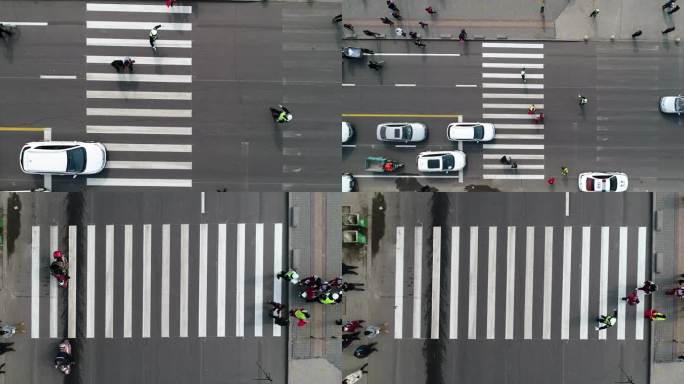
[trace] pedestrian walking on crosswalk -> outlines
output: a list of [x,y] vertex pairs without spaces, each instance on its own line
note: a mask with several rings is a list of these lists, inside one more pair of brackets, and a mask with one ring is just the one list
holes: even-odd
[[362,378],[364,373],[367,374],[368,372],[369,371],[365,370],[369,363],[365,363],[359,370],[353,372],[348,375],[343,379],[342,384],[356,384]]
[[589,16],[594,18],[599,14],[600,10],[597,8],[595,9],[591,12]]
[[596,320],[597,320],[598,323],[595,328],[598,331],[606,329],[613,326],[617,323],[617,309],[615,309],[612,314],[598,316]]
[[157,25],[150,30],[149,35],[149,39],[151,47],[153,48],[156,53],[157,48],[155,44],[158,37],[158,29],[161,28],[161,25]]
[[290,282],[290,283],[295,285],[299,283],[299,276],[296,270],[295,269],[291,269],[287,271],[282,271],[276,275],[276,278],[279,279],[283,278],[285,281]]
[[124,69],[128,69],[128,71],[132,73],[133,71],[133,65],[135,62],[136,61],[130,58],[131,57],[126,57],[123,61],[123,67]]
[[464,42],[467,38],[467,31],[466,33],[465,29],[462,29],[459,34],[459,40],[460,42]]
[[354,332],[358,329],[363,327],[362,323],[366,322],[364,321],[366,320],[353,320],[349,321],[343,325],[343,319],[339,319],[334,322],[339,325],[342,325],[342,332]]
[[568,176],[569,172],[569,168],[565,166],[561,166],[561,176]]
[[380,334],[389,334],[389,322],[385,322],[380,325],[371,325],[373,324],[366,326],[366,327],[364,331],[364,335],[369,338],[374,338]]
[[526,84],[526,75],[525,68],[523,67],[520,73],[521,78],[524,84],[525,82]]
[[334,17],[333,16],[332,23],[335,24],[336,24],[342,21],[343,19],[343,15],[341,14],[339,14]]
[[394,22],[390,19],[387,17],[383,17],[381,18],[380,18],[383,24],[386,24],[391,26],[394,25]]
[[395,3],[393,1],[389,0],[386,1],[386,2],[389,9],[393,10],[398,12],[399,10]]
[[644,295],[649,295],[656,291],[657,291],[658,287],[657,286],[653,281],[647,280],[646,280],[641,287],[638,287],[637,290],[641,290],[646,294]]
[[652,321],[659,321],[666,320],[667,318],[665,314],[656,310],[656,309],[651,308],[651,309],[646,310],[643,317],[647,318]]
[[272,307],[271,312],[270,310],[269,316],[274,319],[274,323],[280,326],[285,326],[289,325],[289,319],[287,315],[287,310],[284,305],[273,301],[268,302]]
[[298,327],[303,327],[308,323],[307,319],[311,318],[309,313],[306,309],[302,308],[297,308],[295,309],[291,309],[289,313],[290,315],[298,320],[298,324],[297,322]]
[[511,157],[509,156],[505,156],[505,155],[500,158],[500,163],[504,164],[505,165],[510,165],[511,163]]
[[111,62],[111,66],[114,67],[117,72],[121,72],[121,71],[124,67],[124,61],[122,60],[115,60]]
[[672,6],[676,0],[668,0],[662,7],[663,10],[667,8],[672,8]]
[[353,353],[355,357],[360,359],[368,357],[370,354],[379,350],[374,346],[378,343],[373,343],[365,344],[360,346],[355,349],[354,353]]
[[640,301],[637,294],[638,291],[636,290],[631,291],[626,297],[621,298],[622,300],[627,302],[628,305],[635,305],[639,303]]
[[434,10],[432,6],[428,6],[425,10],[428,14],[432,15],[436,15],[438,12]]
[[528,114],[532,115],[533,114],[536,112],[536,106],[533,104],[531,104],[528,108]]
[[578,94],[579,105],[582,106],[588,103],[588,99],[582,95],[580,94]]

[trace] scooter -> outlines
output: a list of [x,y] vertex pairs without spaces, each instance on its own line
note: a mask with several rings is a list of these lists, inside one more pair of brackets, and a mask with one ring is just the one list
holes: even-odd
[[68,271],[68,260],[67,256],[63,254],[60,250],[56,250],[53,254],[54,261],[50,265],[51,274],[56,278],[59,287],[66,288],[68,287],[68,282],[69,278]]
[[69,375],[71,371],[71,368],[75,363],[72,356],[72,350],[71,345],[68,339],[64,339],[58,346],[58,351],[57,355],[55,359],[55,368],[62,372],[65,375]]
[[6,338],[10,338],[18,332],[23,333],[27,332],[26,331],[26,326],[24,322],[21,322],[17,324],[7,324],[0,326],[0,337]]

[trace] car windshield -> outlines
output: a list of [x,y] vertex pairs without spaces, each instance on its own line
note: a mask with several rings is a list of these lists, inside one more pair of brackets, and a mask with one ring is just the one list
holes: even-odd
[[474,139],[480,140],[484,138],[484,127],[480,125],[477,125],[473,127],[473,131]]
[[609,178],[609,191],[617,191],[617,187],[618,183],[617,177],[613,176]]
[[675,100],[675,110],[678,112],[684,112],[684,98],[682,97],[677,97]]
[[86,152],[84,148],[80,147],[76,147],[67,151],[67,172],[82,172],[85,170],[86,162]]
[[442,169],[447,169],[445,170],[453,169],[455,164],[455,160],[453,156],[451,155],[443,155],[442,158],[443,164]]

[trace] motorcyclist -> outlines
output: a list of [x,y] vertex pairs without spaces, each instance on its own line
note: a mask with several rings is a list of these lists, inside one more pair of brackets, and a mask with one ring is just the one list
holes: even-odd
[[272,107],[269,108],[275,121],[278,123],[284,123],[288,122],[292,120],[293,116],[291,113],[287,108],[282,105],[277,106],[281,109],[277,109]]
[[70,373],[71,366],[75,363],[72,356],[71,351],[71,347],[69,341],[65,339],[62,343],[60,343],[58,352],[55,358],[54,363],[55,368],[59,370],[66,375]]
[[391,161],[386,161],[383,165],[383,170],[386,172],[392,172],[394,169],[394,163]]
[[50,269],[52,274],[56,276],[63,276],[67,278],[68,278],[65,260],[59,259],[54,261],[50,264]]

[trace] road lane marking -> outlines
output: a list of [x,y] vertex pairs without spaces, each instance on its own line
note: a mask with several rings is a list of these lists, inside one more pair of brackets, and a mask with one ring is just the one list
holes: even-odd
[[[483,164],[483,169],[489,170],[498,169],[511,169],[511,165],[497,164]],[[532,164],[519,164],[516,169],[520,170],[529,169],[542,170],[544,169],[544,165]],[[518,160],[517,158],[514,160]]]
[[541,150],[545,149],[543,144],[536,145],[538,144],[484,144],[482,149],[525,149],[530,150],[537,149]]
[[[86,46],[116,47],[149,47],[149,43],[148,39],[126,39],[104,38],[86,38]],[[192,48],[192,40],[158,40],[154,43],[157,48]]]
[[151,187],[192,187],[192,179],[158,179],[114,178],[87,178],[87,186],[128,186]]
[[86,81],[100,81],[123,82],[143,82],[166,83],[192,83],[192,75],[176,75],[144,74],[122,73],[94,73],[88,72],[86,75]]
[[482,53],[482,58],[500,58],[513,59],[517,58],[522,59],[543,59],[545,54],[535,54],[513,53]]
[[469,289],[468,296],[469,294],[468,313],[468,339],[475,340],[477,335],[476,329],[477,325],[477,281],[478,243],[478,227],[470,226],[470,233],[469,256]]
[[116,116],[139,117],[147,117],[188,118],[192,117],[192,109],[140,109],[108,108],[87,108],[86,111],[87,116]]
[[192,13],[192,6],[184,6],[176,5],[172,7],[168,7],[161,5],[145,5],[137,4],[115,3],[86,3],[87,11],[108,12],[154,13]]
[[495,138],[498,139],[502,139],[523,140],[543,140],[544,138],[544,134],[496,134]]
[[[647,240],[646,235],[646,227],[638,227],[637,264],[637,277],[636,286],[640,286],[646,279],[645,269]],[[635,340],[643,340],[644,336],[644,302],[639,302],[636,306],[636,317]]]
[[520,154],[513,154],[508,153],[504,154],[485,154],[483,155],[483,159],[494,159],[498,160],[503,156],[515,156],[516,159],[521,160],[542,160],[544,159],[544,155],[540,155]]
[[570,196],[569,192],[565,192],[565,215],[566,217],[569,216],[570,206],[570,202],[569,200]]
[[590,264],[591,238],[591,227],[583,226],[582,231],[581,269],[580,298],[580,339],[588,339],[589,307],[589,290]]
[[544,251],[544,264],[543,287],[543,309],[542,313],[543,317],[542,322],[542,339],[549,340],[551,337],[551,319],[552,299],[553,255],[553,227],[547,226],[545,228]]
[[40,79],[77,79],[77,76],[75,75],[40,75]]
[[404,226],[396,227],[395,259],[395,286],[394,309],[394,339],[402,339],[403,323],[403,286],[404,264]]
[[415,145],[395,145],[396,148],[414,148],[417,146]]
[[192,152],[192,145],[168,144],[146,144],[124,143],[104,143],[107,151],[138,152]]
[[208,236],[208,223],[202,223],[199,227],[199,250],[198,273],[198,337],[202,338],[206,337],[207,313],[207,282],[208,272],[207,268]]
[[105,334],[105,338],[113,338],[114,322],[114,272],[114,225],[106,225],[105,230],[106,235],[105,254]]
[[132,337],[132,275],[133,263],[132,259],[133,255],[133,240],[132,225],[124,225],[124,286],[123,331],[123,337],[128,338]]
[[96,234],[94,225],[87,225],[87,242],[86,265],[86,333],[85,338],[94,338],[95,320],[95,256]]
[[217,255],[217,337],[225,337],[225,325],[226,303],[226,224],[221,222],[218,226]]
[[483,174],[483,179],[508,179],[513,180],[517,179],[524,180],[544,180],[544,175],[530,174],[521,174],[517,175],[513,174],[509,175],[509,174],[502,175],[496,174]]
[[543,49],[544,44],[540,43],[510,43],[488,42],[483,42],[482,45],[483,48],[515,48],[538,49]]
[[156,169],[179,170],[192,170],[192,162],[175,162],[153,161],[108,161],[106,164],[106,168],[111,169]]
[[618,276],[617,298],[618,306],[618,313],[617,318],[623,321],[618,321],[617,328],[617,340],[625,340],[625,329],[626,301],[620,299],[626,296],[627,258],[628,227],[622,225],[619,229],[619,253]]
[[524,290],[525,294],[524,313],[524,339],[532,339],[533,319],[533,303],[534,281],[534,226],[528,226],[526,230],[526,250],[525,273],[525,283]]
[[512,340],[514,336],[514,330],[515,278],[515,258],[516,236],[516,226],[508,226],[507,247],[507,255],[506,296],[506,306],[505,329],[505,339]]
[[376,52],[372,54],[365,53],[364,56],[397,56],[418,57],[460,57],[460,54],[448,54],[426,53],[382,53]]
[[[56,279],[50,278],[50,329],[49,333],[51,338],[58,338],[58,304],[59,288]],[[54,252],[59,249],[58,232],[58,226],[52,225],[50,228],[50,258]],[[35,329],[38,332],[37,326]],[[32,333],[34,329],[32,328]]]
[[0,21],[0,23],[12,25],[17,26],[49,26],[48,22],[24,22],[4,21]]
[[[516,73],[482,73],[482,77],[485,78],[509,79],[519,79],[521,78],[520,74]],[[526,79],[544,79],[544,75],[542,74],[526,73]]]
[[[40,320],[40,226],[32,226],[31,262],[31,338],[39,338]],[[56,279],[50,278],[50,283]]]
[[505,114],[499,113],[495,114],[491,113],[489,114],[484,114],[481,116],[485,119],[522,119],[530,121],[533,118],[532,115],[526,113],[524,114]]
[[143,260],[143,264],[142,299],[142,338],[150,338],[151,308],[151,292],[152,270],[151,262],[152,236],[152,224],[143,224],[143,250],[142,254]]
[[485,63],[481,63],[483,68],[517,68],[538,69],[543,69],[545,64],[529,63]]
[[460,88],[475,88],[479,86],[475,84],[474,84],[456,84],[455,87]]
[[512,88],[519,89],[544,89],[544,85],[542,84],[515,83],[483,83],[481,88],[507,88],[514,89]]
[[[283,240],[283,227],[282,223],[274,223],[274,256],[273,293],[274,301],[280,303],[282,302],[282,283],[276,276],[279,272],[283,270],[282,254]],[[273,337],[281,337],[281,327],[273,322]]]
[[254,337],[262,337],[263,335],[262,329],[263,325],[262,321],[263,317],[263,282],[264,236],[264,223],[257,223],[255,230],[255,253],[254,298],[255,317],[254,322]]
[[395,84],[396,87],[414,87],[417,85],[415,84]]
[[11,132],[42,132],[46,129],[45,128],[21,127],[0,127],[0,132],[6,131]]
[[432,261],[432,278],[431,285],[432,289],[431,306],[431,339],[439,339],[440,301],[440,291],[441,287],[440,282],[441,254],[441,227],[433,227]]
[[518,130],[516,129],[525,130],[531,129],[536,130],[543,130],[545,125],[541,124],[526,124],[516,123],[514,124],[496,124],[496,128],[497,130],[506,129],[511,129]]
[[181,224],[180,253],[180,275],[179,312],[179,337],[188,337],[188,308],[189,262],[189,224]]
[[459,267],[460,245],[460,227],[451,227],[451,246],[450,269],[450,275],[449,318],[449,339],[458,339],[458,311],[459,279]]
[[71,277],[69,281],[68,292],[68,323],[67,338],[76,338],[77,309],[76,305],[77,291],[77,268],[78,264],[77,253],[77,227],[71,224],[68,228],[68,244],[69,274]]
[[[527,110],[530,104],[513,104],[493,103],[483,103],[482,107],[485,108],[511,109],[523,109]],[[534,104],[537,109],[544,109],[544,105],[542,104]]]
[[564,227],[563,258],[562,271],[563,269],[562,282],[562,292],[561,315],[561,339],[565,340],[569,339],[569,331],[570,321],[569,317],[570,313],[571,283],[571,272],[572,228],[571,226]]
[[544,94],[517,94],[512,93],[508,94],[508,93],[503,94],[497,93],[484,93],[482,98],[496,98],[517,99],[515,98],[522,99],[544,99]]
[[110,134],[141,134],[164,135],[192,135],[192,127],[176,127],[154,126],[120,126],[98,125],[87,125],[86,128],[87,133]]
[[236,337],[244,337],[244,282],[245,260],[245,224],[240,222],[237,226],[237,239],[236,244],[237,248],[236,252],[236,301],[235,305],[236,325]]
[[421,336],[421,314],[422,282],[422,227],[416,226],[414,229],[414,265],[413,288],[413,318],[412,327],[414,339],[419,339]]
[[192,92],[159,92],[137,91],[109,91],[87,90],[86,93],[86,98],[97,99],[129,99],[152,100],[192,100]]
[[448,114],[444,115],[436,114],[360,114],[348,113],[344,113],[340,116],[345,117],[405,117],[428,118],[458,118],[462,115],[454,114]]
[[161,24],[161,29],[164,31],[192,31],[192,23],[155,22],[134,22],[112,21],[92,21],[88,20],[86,23],[86,29],[100,29],[123,30],[141,30],[150,31],[150,25],[154,25]]
[[[603,315],[608,314],[607,305],[608,277],[609,239],[609,227],[605,226],[601,228],[601,254],[600,258],[599,299],[599,315]],[[598,337],[600,339],[606,340],[606,332],[600,331]]]
[[497,227],[493,226],[489,226],[488,251],[488,265],[487,274],[488,278],[487,289],[487,300],[486,335],[487,339],[495,339],[495,321],[496,299],[496,263],[497,241]]
[[161,338],[169,338],[169,326],[170,304],[170,224],[162,224],[162,248],[161,295],[161,312],[160,316],[161,324]]
[[[148,57],[135,56],[135,65],[167,65],[192,66],[192,58],[188,57],[164,57],[146,56]],[[121,60],[123,56],[86,56],[86,63],[93,64],[109,64],[115,60]]]
[[203,190],[201,193],[201,214],[205,214],[205,193]]
[[354,175],[355,178],[431,178],[454,179],[459,179],[459,176],[455,175],[452,176],[448,175],[441,176],[433,175],[375,175],[369,174],[371,175]]

